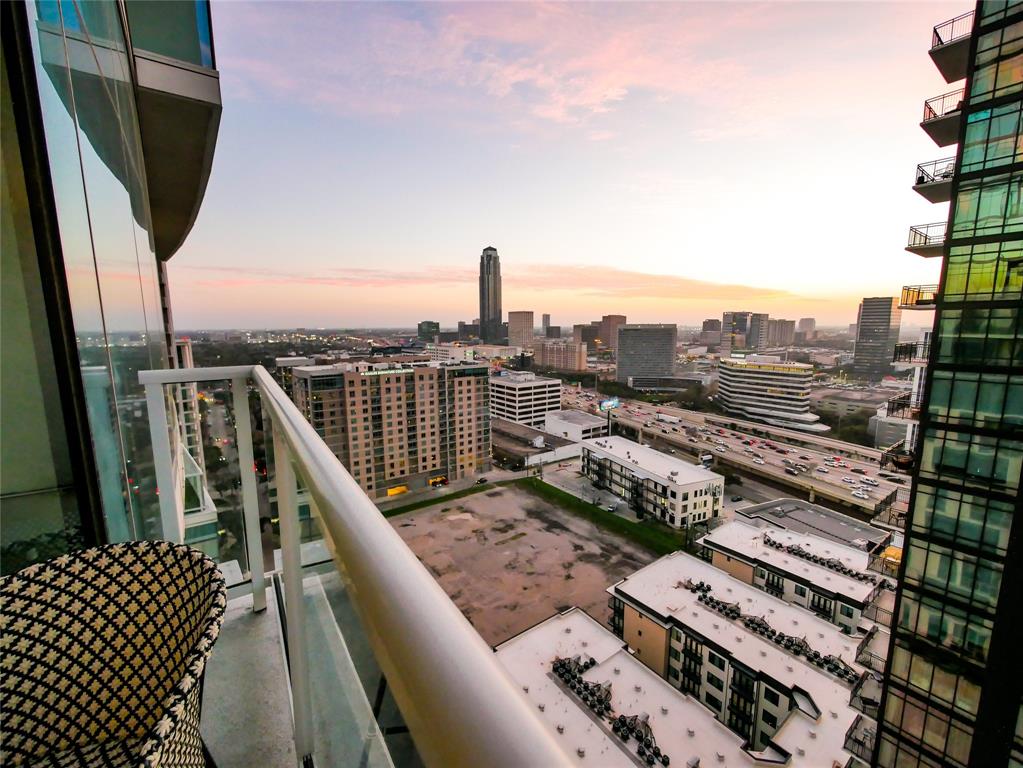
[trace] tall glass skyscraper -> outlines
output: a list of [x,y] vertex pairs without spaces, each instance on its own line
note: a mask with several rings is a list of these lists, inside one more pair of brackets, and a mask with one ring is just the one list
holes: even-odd
[[157,535],[159,508],[143,389],[137,372],[174,365],[169,343],[172,333],[164,263],[180,246],[194,222],[210,170],[221,111],[219,81],[214,65],[209,9],[205,1],[150,3],[134,0],[43,0],[2,3],[3,259],[2,340],[4,359],[0,392],[4,433],[0,479],[2,566],[5,573],[77,546]]
[[503,320],[501,294],[501,277],[499,256],[497,250],[492,247],[488,247],[483,250],[480,259],[479,289],[480,309],[479,321],[480,329],[480,336],[485,342],[498,343],[503,340],[502,324]]
[[1023,679],[1017,654],[1023,646],[1023,553],[1019,493],[1023,463],[1023,171],[1023,1],[979,2],[975,11],[935,27],[930,55],[948,83],[965,78],[965,87],[926,102],[922,127],[942,147],[958,142],[957,156],[919,165],[915,189],[933,202],[950,201],[949,222],[912,228],[908,250],[924,256],[943,256],[920,423],[918,473],[913,484],[891,647],[888,656],[875,756],[878,766],[1023,766]]

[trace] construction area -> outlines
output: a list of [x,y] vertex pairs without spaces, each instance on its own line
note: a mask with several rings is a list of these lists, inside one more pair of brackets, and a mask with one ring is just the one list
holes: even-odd
[[476,494],[430,506],[391,518],[391,523],[489,645],[495,645],[568,607],[578,606],[605,625],[610,616],[606,588],[657,558],[653,553],[515,485],[504,485]]

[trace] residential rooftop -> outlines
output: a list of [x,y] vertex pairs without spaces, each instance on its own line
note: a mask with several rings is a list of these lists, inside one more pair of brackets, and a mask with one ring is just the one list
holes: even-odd
[[845,733],[856,713],[852,710],[838,712],[835,719],[825,709],[817,722],[799,709],[791,713],[772,740],[780,749],[769,747],[759,754],[743,749],[744,740],[715,718],[709,709],[688,694],[684,694],[635,658],[618,638],[577,607],[554,616],[496,647],[497,657],[575,765],[632,768],[644,764],[636,753],[637,741],[633,738],[626,744],[612,733],[609,720],[597,716],[551,672],[555,658],[590,657],[597,663],[581,675],[590,683],[610,683],[611,715],[645,715],[654,739],[673,766],[757,766],[767,761],[794,768],[845,765],[850,755],[842,749]]
[[870,525],[850,516],[800,499],[781,498],[736,509],[737,516],[765,520],[773,525],[799,533],[811,534],[848,546],[872,551],[886,544],[890,538],[891,532]]
[[721,480],[721,476],[704,468],[674,457],[620,436],[611,436],[586,439],[581,442],[583,446],[609,455],[624,464],[632,464],[632,470],[641,475],[645,473],[655,476],[663,481],[682,485],[699,482],[709,482]]
[[[870,602],[884,579],[868,570],[869,555],[866,551],[847,546],[822,537],[779,528],[761,520],[746,522],[734,519],[709,532],[697,541],[705,546],[733,553],[750,561],[760,562],[804,580],[819,588],[863,604]],[[839,561],[844,568],[852,569],[854,575],[847,575],[829,566],[786,551],[787,546],[797,546],[810,555],[825,559]],[[768,540],[781,544],[781,548],[769,545]]]

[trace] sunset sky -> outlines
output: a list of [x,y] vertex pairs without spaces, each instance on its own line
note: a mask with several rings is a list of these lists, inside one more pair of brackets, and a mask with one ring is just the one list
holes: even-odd
[[814,315],[820,324],[853,322],[861,296],[896,295],[902,284],[937,282],[939,264],[904,252],[908,226],[945,219],[946,205],[931,205],[910,190],[916,163],[955,154],[936,147],[918,127],[924,99],[950,90],[927,57],[932,26],[967,9],[963,4],[791,3],[464,4],[216,2],[212,10],[224,108],[212,177],[195,229],[170,266],[177,328],[404,325],[429,318],[447,325],[478,315],[478,254],[489,244],[500,250],[506,310],[549,312],[555,324],[569,325],[613,312],[635,321],[693,323],[729,309],[759,311],[793,319]]

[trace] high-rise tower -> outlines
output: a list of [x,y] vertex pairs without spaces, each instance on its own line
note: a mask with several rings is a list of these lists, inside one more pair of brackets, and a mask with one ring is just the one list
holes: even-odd
[[898,340],[901,320],[901,312],[898,299],[891,297],[867,297],[862,300],[859,308],[857,322],[857,334],[855,343],[853,373],[857,377],[874,381],[878,381],[891,372],[893,357]]
[[480,258],[479,292],[480,296],[480,311],[479,318],[481,338],[487,342],[496,343],[502,341],[502,318],[500,262],[497,250],[492,247],[485,247]]
[[941,148],[958,143],[956,155],[918,165],[913,188],[931,202],[950,202],[948,222],[912,227],[907,251],[942,259],[937,292],[917,291],[934,303],[935,317],[919,419],[919,441],[882,699],[874,764],[884,768],[899,766],[1023,766],[1023,684],[1018,655],[1023,639],[1023,604],[1018,596],[1023,574],[1019,492],[1023,465],[1023,351],[1023,260],[1023,216],[1021,212],[1023,75],[1018,66],[1023,28],[1023,4],[979,1],[976,10],[934,27],[930,56],[948,83],[965,79],[965,85],[925,103],[922,127]]

